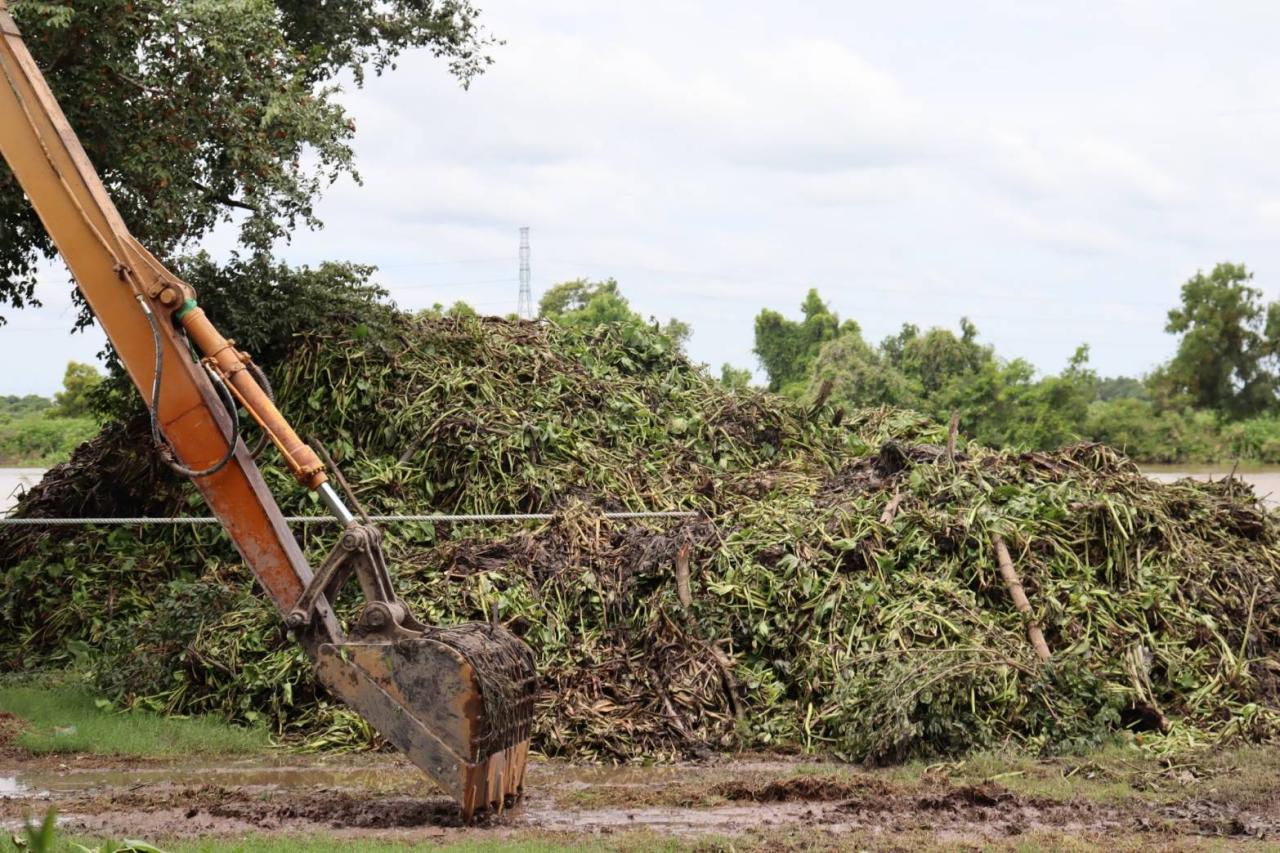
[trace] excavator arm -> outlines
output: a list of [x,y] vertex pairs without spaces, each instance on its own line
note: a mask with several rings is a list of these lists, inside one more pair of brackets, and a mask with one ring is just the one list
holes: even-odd
[[[189,475],[315,666],[320,680],[461,803],[465,819],[483,807],[499,809],[522,789],[536,679],[530,650],[497,622],[435,629],[418,623],[393,591],[377,527],[357,520],[332,488],[318,455],[300,439],[276,407],[249,356],[218,332],[199,306],[194,290],[175,276],[132,237],[0,0],[0,153],[25,192],[150,411],[157,448],[177,471]],[[345,527],[341,540],[317,572],[313,573],[236,428],[236,409],[243,409],[278,449],[296,481],[317,493]],[[355,575],[367,602],[348,635],[329,605],[341,585]]]

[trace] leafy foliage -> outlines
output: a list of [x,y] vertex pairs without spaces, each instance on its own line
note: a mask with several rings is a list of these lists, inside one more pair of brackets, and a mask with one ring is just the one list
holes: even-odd
[[1276,406],[1277,377],[1273,365],[1280,339],[1280,303],[1263,306],[1261,291],[1249,284],[1253,276],[1243,265],[1221,263],[1207,275],[1199,272],[1181,287],[1182,306],[1169,311],[1166,331],[1182,335],[1174,358],[1153,376],[1153,385],[1162,399],[1215,411],[1234,417],[1254,415]]
[[1122,399],[1148,399],[1150,395],[1145,383],[1141,380],[1133,377],[1123,376],[1098,378],[1097,387],[1097,400],[1104,402]]
[[0,465],[17,466],[45,466],[65,461],[76,446],[93,436],[98,431],[99,421],[92,415],[90,398],[104,378],[92,365],[70,362],[64,375],[63,389],[56,394],[56,402],[37,395],[0,397]]
[[0,416],[0,466],[43,467],[65,461],[73,449],[96,434],[100,426],[98,421],[91,417],[64,418],[48,416],[44,414],[30,414],[18,417]]
[[691,333],[689,325],[673,317],[663,325],[652,319],[648,324],[641,315],[633,311],[628,300],[623,296],[615,279],[610,278],[601,282],[591,282],[585,279],[577,279],[554,285],[545,292],[539,302],[539,317],[573,328],[588,330],[609,324],[619,324],[634,330],[651,326],[678,348],[683,346]]
[[[976,326],[962,318],[958,334],[938,327],[922,331],[910,323],[877,346],[868,345],[853,322],[839,325],[815,293],[810,293],[804,322],[791,321],[764,311],[757,320],[757,352],[768,352],[782,367],[789,393],[799,394],[796,375],[804,375],[808,397],[834,400],[850,408],[885,404],[919,410],[940,421],[958,413],[962,429],[982,442],[997,447],[1050,449],[1081,438],[1108,443],[1144,462],[1181,463],[1243,460],[1280,463],[1280,402],[1275,396],[1280,365],[1280,302],[1265,307],[1244,266],[1221,263],[1210,275],[1198,274],[1183,286],[1183,305],[1170,313],[1169,331],[1181,334],[1177,356],[1144,380],[1128,377],[1099,378],[1088,366],[1088,347],[1080,346],[1061,373],[1039,376],[1027,361],[1001,359],[990,346],[979,343]],[[761,327],[787,330],[767,343],[762,343]],[[812,339],[830,335],[811,361]],[[806,345],[799,332],[808,321],[815,331]]]
[[752,377],[751,371],[734,367],[728,363],[724,363],[721,368],[720,382],[725,387],[732,390],[739,390],[749,387]]
[[[219,329],[264,368],[277,364],[295,345],[294,336],[303,331],[322,328],[339,318],[352,326],[352,334],[365,334],[389,313],[382,301],[387,292],[368,282],[374,268],[357,264],[326,262],[316,267],[292,267],[257,253],[246,257],[234,253],[227,263],[219,263],[203,252],[181,258],[174,271],[197,290],[200,305],[216,318]],[[93,408],[111,416],[128,419],[140,410],[141,403],[137,391],[123,370],[116,369],[93,395]]]
[[92,365],[73,361],[68,363],[63,380],[63,389],[55,394],[54,405],[48,414],[58,417],[71,418],[89,416],[92,412],[92,396],[105,377]]
[[0,417],[10,417],[42,412],[52,408],[53,403],[49,398],[33,394],[23,396],[11,395],[0,396]]
[[822,347],[812,369],[809,392],[815,395],[825,387],[833,400],[852,408],[886,405],[917,409],[942,422],[957,412],[966,432],[993,446],[1017,446],[1047,449],[1078,439],[1089,403],[1095,398],[1096,377],[1087,367],[1087,350],[1081,347],[1061,375],[1037,379],[1030,364],[1022,360],[1000,361],[991,347],[978,343],[978,330],[969,320],[961,320],[960,336],[939,327],[922,332],[910,324],[875,348],[867,344],[855,328],[849,328]]
[[816,290],[811,288],[801,306],[803,319],[798,321],[789,320],[779,313],[768,309],[762,310],[755,320],[755,342],[754,351],[769,379],[769,390],[794,396],[803,392],[812,367],[824,343],[844,334],[861,334],[857,324],[848,320],[842,325],[838,318],[820,298]]

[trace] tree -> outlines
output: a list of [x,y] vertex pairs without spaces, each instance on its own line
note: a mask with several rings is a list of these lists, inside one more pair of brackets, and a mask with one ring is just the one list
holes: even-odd
[[437,319],[445,317],[462,318],[479,316],[479,312],[468,303],[462,300],[458,300],[448,307],[439,302],[434,303],[430,308],[419,309],[415,315]]
[[44,411],[52,407],[52,401],[45,397],[39,395],[29,394],[21,397],[14,395],[0,396],[0,419],[13,416],[20,417],[29,414]]
[[105,378],[93,365],[71,361],[64,372],[63,389],[55,394],[55,405],[46,412],[51,416],[60,417],[84,417],[93,413],[92,395]]
[[[615,279],[611,278],[599,282],[577,279],[556,284],[545,292],[539,302],[539,317],[563,325],[581,329],[591,329],[605,324],[646,325],[644,318],[632,309],[628,300],[623,296]],[[690,325],[673,317],[663,325],[651,317],[649,323],[678,347],[682,347],[691,334]]]
[[1181,306],[1169,311],[1166,332],[1181,335],[1175,357],[1152,375],[1153,390],[1166,407],[1182,404],[1219,411],[1231,417],[1246,417],[1276,405],[1276,377],[1272,364],[1280,344],[1280,304],[1263,305],[1261,291],[1249,284],[1254,276],[1242,264],[1220,263],[1208,275],[1198,272],[1181,287]]
[[830,398],[855,408],[889,405],[898,407],[924,409],[918,385],[891,363],[890,359],[867,344],[857,331],[851,330],[823,345],[813,367],[809,389],[811,396],[816,395],[823,386],[830,382]]
[[1125,376],[1116,376],[1114,377],[1103,377],[1098,380],[1097,399],[1104,402],[1123,399],[1147,400],[1150,395],[1143,379]]
[[216,320],[221,330],[263,365],[273,365],[296,347],[295,335],[337,323],[354,329],[360,325],[376,324],[389,309],[379,303],[388,293],[370,282],[373,266],[327,261],[315,267],[294,267],[257,254],[245,256],[233,253],[228,262],[219,263],[203,252],[180,259],[175,271],[198,290],[201,303]]
[[[470,0],[357,0],[318,4],[311,0],[11,0],[10,7],[36,60],[134,235],[149,249],[168,260],[222,222],[238,222],[241,245],[261,254],[299,225],[317,226],[312,204],[322,189],[343,174],[356,176],[351,145],[356,126],[337,100],[337,79],[350,75],[359,86],[368,68],[379,74],[405,49],[424,46],[446,61],[464,86],[490,62],[485,52],[492,41],[481,28]],[[7,166],[0,162],[0,306],[35,303],[34,275],[41,257],[52,258],[55,250]]]
[[[320,329],[343,328],[359,339],[383,327],[393,309],[385,302],[386,291],[368,282],[374,268],[351,263],[325,262],[315,267],[293,267],[260,254],[244,256],[235,253],[223,264],[203,252],[179,258],[173,271],[197,289],[200,304],[215,318],[219,329],[271,375],[271,369],[298,346],[297,336]],[[125,418],[137,412],[142,403],[125,371],[113,367],[106,381],[93,395],[93,408],[105,415]]]
[[731,390],[741,390],[749,387],[752,377],[751,371],[744,368],[736,368],[726,362],[721,366],[720,384]]
[[960,318],[960,337],[943,328],[932,328],[921,334],[915,325],[906,324],[898,335],[886,341],[881,347],[891,365],[917,380],[924,395],[933,395],[954,384],[957,379],[975,374],[995,359],[993,348],[977,344],[977,327],[967,318]]
[[816,289],[810,289],[801,305],[802,317],[800,321],[790,320],[778,312],[767,309],[762,310],[755,320],[755,344],[753,350],[769,379],[769,389],[795,395],[803,392],[813,365],[824,343],[844,333],[860,333],[859,327],[852,321],[841,324],[838,317],[821,299]]
[[1097,391],[1097,377],[1088,367],[1088,347],[1079,347],[1061,374],[1037,379],[1032,364],[1020,359],[1000,360],[991,346],[978,343],[978,331],[970,320],[961,319],[959,335],[940,327],[923,331],[909,323],[874,349],[856,331],[847,330],[823,345],[812,370],[809,387],[811,395],[824,386],[830,388],[830,399],[852,407],[888,405],[916,409],[944,423],[956,411],[964,431],[985,443],[997,446],[1018,446],[1047,449],[1079,437]]

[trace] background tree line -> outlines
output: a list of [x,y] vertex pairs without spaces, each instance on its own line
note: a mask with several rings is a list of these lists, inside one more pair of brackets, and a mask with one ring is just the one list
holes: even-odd
[[45,467],[65,460],[76,446],[94,435],[99,430],[100,422],[93,405],[94,394],[105,378],[93,365],[70,362],[64,374],[63,387],[52,399],[40,395],[0,396],[0,466],[15,467]]
[[[1198,272],[1181,287],[1181,304],[1169,311],[1165,330],[1179,338],[1173,358],[1144,377],[1100,377],[1089,366],[1088,346],[1081,344],[1059,373],[1041,376],[1027,360],[1001,358],[990,345],[980,343],[977,326],[962,317],[958,331],[905,324],[897,334],[869,344],[855,320],[841,320],[814,290],[809,291],[797,320],[766,309],[755,318],[755,351],[771,390],[795,397],[812,397],[827,386],[830,400],[849,407],[888,405],[916,409],[943,421],[958,411],[964,431],[993,446],[1048,449],[1080,438],[1108,443],[1145,462],[1212,462],[1238,459],[1280,463],[1280,302],[1266,303],[1243,264],[1221,263],[1207,274]],[[723,382],[741,385],[744,372],[724,366]]]
[[[1142,463],[1248,462],[1280,463],[1280,302],[1266,303],[1245,266],[1223,262],[1207,273],[1198,272],[1182,286],[1179,305],[1167,312],[1166,331],[1179,337],[1175,356],[1145,376],[1100,377],[1089,365],[1089,346],[1081,344],[1058,373],[1041,375],[1026,359],[1005,359],[981,341],[977,325],[962,317],[956,330],[904,324],[898,332],[874,344],[866,340],[856,320],[840,318],[814,289],[808,292],[795,318],[765,308],[755,317],[754,350],[770,391],[809,401],[823,393],[831,404],[852,408],[885,405],[918,410],[942,422],[958,412],[964,432],[991,446],[1045,450],[1078,440],[1096,440],[1120,448]],[[552,286],[541,299],[539,318],[582,328],[611,323],[635,330],[643,326],[663,333],[673,346],[682,346],[692,330],[679,319],[646,319],[632,308],[614,279],[596,282],[579,279]],[[720,381],[731,389],[751,386],[753,371],[724,364]],[[436,314],[475,313],[463,302],[448,309],[436,305]]]
[[[809,401],[822,394],[831,404],[851,408],[887,405],[918,410],[942,422],[957,412],[964,432],[991,446],[1048,450],[1076,440],[1100,441],[1122,449],[1138,461],[1153,463],[1200,463],[1236,461],[1280,463],[1280,302],[1266,304],[1245,266],[1223,262],[1207,274],[1198,272],[1182,286],[1180,304],[1167,313],[1166,331],[1179,337],[1175,355],[1148,375],[1101,377],[1089,365],[1089,346],[1080,344],[1059,373],[1043,375],[1025,359],[1005,359],[981,341],[976,324],[962,317],[956,330],[907,325],[875,345],[866,340],[857,321],[840,318],[814,289],[808,292],[795,319],[765,308],[755,319],[754,350],[770,391]],[[633,309],[614,278],[597,282],[577,279],[552,286],[541,298],[538,318],[584,329],[614,323],[624,330],[658,330],[674,348],[684,345],[692,329],[680,319],[648,319]],[[748,388],[753,382],[752,370],[723,364],[719,380],[729,388]],[[426,313],[449,316],[477,313],[463,301],[448,308],[438,304]]]

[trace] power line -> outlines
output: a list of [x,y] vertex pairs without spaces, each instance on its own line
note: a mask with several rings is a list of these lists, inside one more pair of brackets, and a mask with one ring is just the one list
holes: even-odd
[[393,264],[374,264],[379,270],[383,269],[440,266],[488,263],[509,262],[514,259],[510,256],[500,256],[502,257],[479,258],[455,260],[408,262]]

